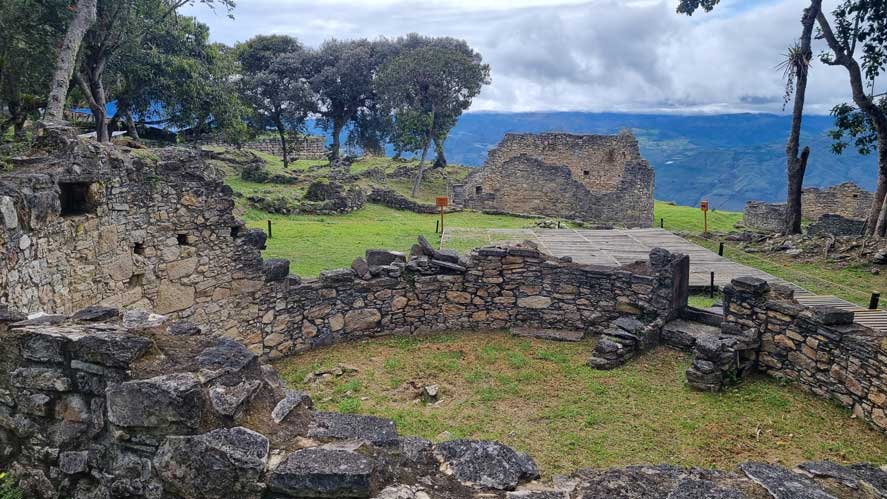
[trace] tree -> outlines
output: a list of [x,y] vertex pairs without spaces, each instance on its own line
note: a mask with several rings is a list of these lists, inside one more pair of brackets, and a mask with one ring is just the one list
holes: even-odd
[[209,132],[213,127],[226,133],[241,126],[245,108],[239,101],[234,80],[238,68],[233,52],[223,45],[208,43],[209,28],[192,18],[184,17],[162,24],[146,33],[140,46],[127,45],[109,66],[105,78],[110,84],[110,92],[117,101],[117,111],[110,121],[109,129],[114,130],[122,120],[130,136],[138,139],[138,126],[150,121],[189,130],[196,134]]
[[463,41],[447,38],[430,39],[416,48],[408,49],[384,65],[380,71],[376,84],[377,90],[395,117],[397,134],[401,143],[410,143],[416,136],[424,139],[418,171],[412,187],[412,196],[416,197],[424,172],[424,165],[428,150],[432,142],[439,143],[441,147],[461,114],[470,107],[472,99],[479,94],[482,87],[490,82],[490,66],[483,63],[480,55],[475,52]]
[[324,129],[332,132],[331,161],[339,158],[341,145],[341,134],[346,125],[372,106],[377,97],[373,83],[373,78],[388,52],[388,41],[371,42],[365,39],[349,41],[341,41],[333,39],[323,43],[318,51],[312,57],[312,71],[314,75],[310,81],[318,100],[319,123]]
[[817,18],[822,37],[827,43],[830,50],[821,56],[822,63],[843,67],[848,73],[854,106],[845,103],[834,108],[833,113],[836,117],[836,129],[832,134],[837,140],[835,150],[839,152],[847,145],[843,140],[844,134],[856,139],[856,145],[861,153],[867,154],[876,148],[878,156],[878,180],[873,203],[866,224],[866,235],[887,236],[887,105],[884,98],[874,94],[875,82],[887,67],[887,0],[845,0],[832,12],[835,22],[834,30],[824,12],[820,12]]
[[[96,124],[97,141],[104,142],[110,140],[106,110],[109,99],[107,90],[106,71],[115,61],[122,66],[125,62],[117,59],[120,55],[142,46],[145,37],[151,32],[163,28],[164,23],[175,21],[174,14],[184,5],[196,3],[198,0],[98,0],[96,21],[83,38],[83,45],[79,67],[74,76],[79,89],[91,110]],[[199,0],[200,3],[213,7],[220,5],[230,10],[235,6],[234,0]]]
[[241,95],[253,108],[255,112],[254,124],[261,130],[265,130],[268,126],[272,126],[277,130],[283,153],[284,168],[288,167],[289,161],[287,138],[288,131],[303,131],[305,120],[314,109],[315,98],[308,81],[307,53],[297,40],[282,36],[266,37],[259,36],[238,47],[243,70],[240,83]]
[[[794,93],[794,100],[791,127],[786,147],[787,197],[784,224],[784,231],[789,234],[801,234],[802,210],[802,195],[803,183],[810,152],[809,146],[800,150],[800,138],[810,63],[812,59],[812,41],[813,29],[821,9],[822,0],[811,0],[810,6],[805,9],[801,20],[802,34],[796,45],[790,48],[782,65],[787,80],[785,100],[786,105]],[[691,16],[699,7],[707,12],[712,10],[719,0],[682,0],[677,11]]]
[[46,122],[58,122],[64,120],[64,108],[72,74],[76,71],[76,60],[84,37],[88,29],[95,23],[97,16],[97,0],[79,0],[77,4],[71,7],[77,12],[67,29],[60,49],[57,58],[53,75],[50,81],[50,87],[45,118]]
[[39,111],[46,107],[46,82],[50,79],[56,59],[56,41],[68,22],[68,10],[63,7],[69,3],[65,0],[9,0],[0,4],[0,105],[7,109],[10,118],[4,120],[0,119],[0,137],[10,126],[14,127],[16,137],[22,139],[24,132],[26,119],[39,117]]

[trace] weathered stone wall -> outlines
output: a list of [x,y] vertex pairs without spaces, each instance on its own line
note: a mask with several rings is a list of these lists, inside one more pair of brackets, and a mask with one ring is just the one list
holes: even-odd
[[840,215],[828,214],[823,214],[816,222],[812,223],[808,226],[807,233],[811,235],[816,235],[829,234],[839,236],[860,236],[864,234],[865,223],[865,219],[853,219],[844,217]]
[[531,247],[483,248],[460,259],[457,254],[419,247],[417,255],[406,264],[393,256],[381,261],[371,252],[366,260],[357,259],[353,268],[323,272],[320,278],[302,281],[292,279],[265,286],[260,293],[258,328],[262,329],[262,353],[274,358],[322,345],[384,334],[410,334],[444,330],[499,329],[517,325],[598,333],[620,316],[636,316],[647,322],[670,317],[681,305],[681,286],[675,286],[675,263],[687,258],[660,250],[657,257],[633,272],[625,270],[576,264],[548,256]]
[[887,472],[866,464],[843,466],[828,462],[802,463],[797,471],[762,463],[744,463],[734,471],[687,469],[664,465],[582,470],[550,484],[528,483],[541,475],[532,458],[498,442],[455,440],[434,443],[420,438],[400,435],[393,421],[375,417],[315,411],[307,393],[285,389],[276,372],[237,342],[219,339],[187,322],[176,322],[142,311],[129,311],[121,318],[115,309],[93,308],[77,312],[71,319],[25,321],[8,326],[11,316],[0,317],[0,452],[0,469],[11,470],[27,499],[282,499],[286,498],[399,499],[547,499],[623,497],[769,497],[768,490],[782,490],[787,482],[796,497],[859,497],[860,490],[873,497],[887,496]]
[[[22,160],[14,173],[0,177],[0,208],[6,219],[1,241],[8,255],[0,265],[0,283],[5,290],[0,303],[16,311],[66,314],[92,304],[151,309],[176,318],[187,318],[242,341],[256,353],[277,357],[328,343],[376,335],[455,329],[498,328],[519,325],[598,331],[621,315],[638,315],[648,322],[671,314],[677,305],[672,256],[666,253],[637,272],[585,266],[551,258],[532,248],[488,248],[464,257],[420,245],[410,259],[356,261],[354,268],[324,272],[320,279],[302,280],[289,274],[288,261],[262,261],[258,249],[264,246],[264,233],[246,229],[234,218],[231,192],[194,152],[184,149],[156,150],[145,156],[78,140],[61,130],[50,130],[46,141],[55,140],[53,155]],[[69,212],[78,191],[83,196],[76,210]],[[77,181],[74,194],[64,185]]]
[[0,240],[5,256],[0,263],[0,303],[20,312],[68,313],[93,304],[148,308],[177,317],[188,317],[200,323],[214,323],[220,329],[235,333],[242,318],[242,299],[250,301],[249,293],[263,285],[262,262],[258,248],[264,245],[264,234],[246,230],[232,214],[233,202],[230,189],[201,161],[196,152],[185,149],[154,150],[147,154],[127,153],[115,148],[79,140],[63,130],[49,130],[42,146],[52,150],[52,154],[19,160],[13,173],[0,176],[0,206],[3,217]]
[[827,307],[807,307],[794,300],[792,291],[784,287],[771,287],[764,281],[754,278],[738,278],[725,288],[725,315],[721,336],[698,341],[695,349],[696,359],[686,375],[692,387],[705,390],[719,390],[739,380],[754,367],[778,378],[789,379],[808,391],[852,409],[854,414],[882,431],[887,431],[887,337],[855,322],[853,312]]
[[746,203],[743,217],[744,223],[748,228],[771,232],[782,232],[784,227],[785,211],[785,204],[773,203],[767,203],[755,201],[750,201]]
[[802,214],[805,219],[816,220],[826,214],[840,215],[847,218],[863,219],[867,218],[873,202],[874,194],[861,188],[852,182],[847,182],[826,188],[807,188],[802,191]]
[[507,134],[500,144],[490,152],[484,167],[467,178],[464,185],[454,187],[454,203],[473,209],[568,218],[629,227],[647,227],[652,226],[654,171],[640,155],[637,140],[629,131],[614,136],[555,133],[531,134]]
[[[319,160],[326,159],[326,152],[325,138],[320,136],[305,136],[298,139],[288,140],[289,156],[290,160],[304,159],[313,160]],[[216,140],[209,139],[205,139],[188,143],[194,145],[232,148],[236,147],[258,151],[273,155],[282,158],[283,156],[283,149],[279,140],[274,140],[268,139],[251,141],[240,145],[236,145]]]

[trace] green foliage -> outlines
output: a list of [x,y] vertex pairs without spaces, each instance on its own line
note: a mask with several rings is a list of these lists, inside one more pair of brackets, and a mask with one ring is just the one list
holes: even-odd
[[15,479],[7,472],[0,471],[0,499],[24,499],[23,493],[17,486]]
[[256,37],[236,47],[242,70],[239,86],[241,97],[252,107],[253,115],[249,122],[258,133],[272,127],[277,130],[284,154],[284,167],[288,166],[287,138],[294,133],[304,131],[304,123],[309,114],[315,110],[315,96],[308,82],[309,74],[308,54],[297,40],[289,37],[276,35]]
[[721,0],[681,0],[677,8],[677,12],[683,14],[690,15],[692,16],[697,10],[701,8],[706,12],[710,12]]
[[461,114],[470,107],[473,98],[479,94],[482,87],[490,82],[490,67],[482,62],[481,56],[468,46],[467,42],[450,38],[426,38],[412,35],[399,42],[406,48],[396,57],[387,62],[380,70],[375,85],[387,109],[390,109],[395,119],[395,147],[400,151],[415,151],[425,148],[432,139],[442,145]]
[[[827,133],[833,140],[832,149],[835,154],[841,154],[852,144],[860,155],[869,155],[877,150],[878,135],[870,115],[847,103],[842,103],[832,109],[831,114],[835,119],[835,128]],[[887,96],[879,100],[878,105],[887,116]]]

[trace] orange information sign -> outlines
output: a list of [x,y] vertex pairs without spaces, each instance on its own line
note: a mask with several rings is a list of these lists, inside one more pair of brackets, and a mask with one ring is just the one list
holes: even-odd
[[707,200],[702,200],[700,206],[700,207],[703,212],[707,212],[709,209],[709,204]]
[[441,207],[447,207],[448,205],[448,197],[436,197],[436,206]]

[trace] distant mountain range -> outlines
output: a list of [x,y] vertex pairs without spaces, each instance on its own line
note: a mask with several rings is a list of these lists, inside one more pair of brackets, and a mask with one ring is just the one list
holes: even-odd
[[[568,112],[515,113],[480,112],[464,114],[445,145],[449,162],[475,166],[482,165],[489,149],[496,146],[506,132],[533,132],[560,131],[576,133],[610,134],[629,127],[638,137],[642,153],[656,169],[656,198],[684,205],[694,205],[707,198],[715,209],[741,210],[747,200],[783,201],[786,193],[785,164],[785,144],[790,124],[790,116],[762,114],[701,115],[693,116]],[[804,122],[802,145],[810,145],[812,152],[804,186],[822,187],[850,180],[872,191],[876,181],[877,161],[875,156],[861,156],[852,150],[838,156],[830,152],[831,140],[826,133],[833,126],[832,118],[827,116],[806,116]]]

